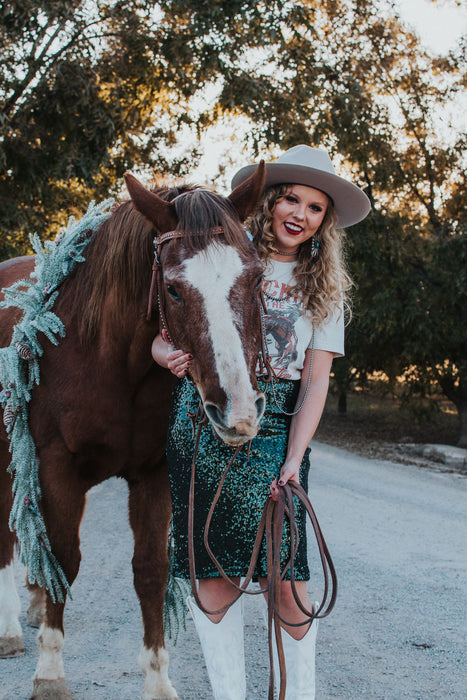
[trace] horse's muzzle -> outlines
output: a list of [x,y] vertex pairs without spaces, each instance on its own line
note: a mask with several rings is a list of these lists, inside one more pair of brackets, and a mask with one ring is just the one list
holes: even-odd
[[254,406],[242,412],[230,410],[223,412],[216,404],[209,402],[205,402],[204,409],[213,427],[221,439],[227,444],[234,446],[242,445],[252,439],[257,435],[261,419],[264,413],[265,407],[265,397],[263,393],[258,392],[254,402]]

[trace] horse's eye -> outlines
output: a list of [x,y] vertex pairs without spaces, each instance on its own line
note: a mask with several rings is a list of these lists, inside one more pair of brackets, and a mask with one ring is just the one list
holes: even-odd
[[174,285],[169,284],[168,286],[167,284],[167,290],[170,296],[177,301],[181,301],[181,298],[177,291],[177,290]]
[[263,278],[263,274],[261,273],[258,277],[255,286],[255,291],[258,291],[261,285]]

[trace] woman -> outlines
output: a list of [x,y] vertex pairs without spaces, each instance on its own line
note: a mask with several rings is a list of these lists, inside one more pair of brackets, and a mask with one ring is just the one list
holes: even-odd
[[[267,305],[266,330],[267,350],[276,379],[269,388],[259,377],[260,388],[266,392],[267,406],[258,436],[239,455],[225,483],[210,529],[210,544],[227,574],[237,583],[245,575],[262,507],[268,495],[277,500],[279,486],[293,479],[307,488],[309,461],[309,445],[320,420],[325,403],[333,358],[344,353],[344,325],[343,310],[350,281],[343,264],[340,229],[362,220],[370,210],[369,200],[359,188],[335,174],[327,152],[300,144],[283,154],[277,161],[267,164],[265,187],[260,205],[247,226],[264,266],[263,290]],[[188,603],[199,634],[215,698],[225,700],[243,700],[245,696],[242,599],[222,615],[205,615],[191,598]],[[222,578],[205,553],[202,536],[207,511],[220,477],[232,453],[207,427],[201,437],[195,512],[196,555],[200,600],[207,610],[218,610],[234,598],[234,587]],[[192,452],[191,428],[186,417],[186,405],[195,400],[193,384],[182,380],[176,388],[167,448],[173,502],[176,551],[175,575],[188,577],[186,530],[187,493]],[[295,626],[284,625],[283,641],[287,672],[287,698],[315,698],[314,652],[318,620],[311,625]],[[159,335],[153,343],[153,358],[181,379],[189,372],[192,356],[169,347]],[[307,610],[313,609],[305,587],[309,576],[304,513],[300,509],[297,518],[300,540],[295,566],[296,588]],[[307,621],[293,598],[290,581],[284,580],[281,585],[280,610],[281,618],[293,624]],[[241,169],[232,180],[234,188],[254,172],[254,164]],[[262,586],[267,576],[266,558],[264,550],[256,574]]]

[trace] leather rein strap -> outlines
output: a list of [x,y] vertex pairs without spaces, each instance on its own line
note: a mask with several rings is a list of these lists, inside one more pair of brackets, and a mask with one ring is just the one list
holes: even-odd
[[[314,620],[326,617],[334,606],[337,594],[337,575],[317,518],[307,494],[297,482],[291,481],[279,487],[278,501],[268,498],[263,509],[246,576],[241,586],[234,582],[225,572],[209,545],[209,534],[212,518],[219,499],[226,477],[242,446],[237,447],[223,473],[207,516],[204,533],[204,545],[211,560],[224,580],[230,583],[236,591],[233,601],[217,610],[207,610],[202,604],[197,590],[194,545],[194,513],[196,461],[202,427],[208,422],[200,403],[198,413],[190,414],[194,428],[197,420],[189,495],[188,526],[188,551],[191,588],[198,607],[206,614],[211,615],[223,614],[243,593],[254,595],[267,593],[268,609],[268,637],[270,668],[268,700],[274,700],[273,627],[274,629],[279,663],[280,677],[279,700],[284,700],[286,688],[286,670],[282,641],[281,622],[291,627],[309,626]],[[294,573],[294,562],[299,542],[298,530],[295,519],[294,496],[302,504],[310,520],[316,540],[324,579],[322,600],[316,609],[307,610],[300,600],[296,589]],[[289,570],[292,591],[296,604],[306,618],[302,623],[290,623],[279,614],[280,598],[280,585]],[[262,541],[265,536],[266,541],[268,578],[266,588],[252,591],[247,589],[254,575],[259,558]],[[289,559],[281,572],[281,546],[284,523],[287,518],[289,522],[291,538]]]

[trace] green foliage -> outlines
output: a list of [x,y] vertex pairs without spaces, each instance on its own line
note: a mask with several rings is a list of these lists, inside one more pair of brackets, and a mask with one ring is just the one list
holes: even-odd
[[[27,235],[32,229],[44,234],[57,227],[57,220],[63,221],[70,212],[78,212],[92,196],[104,198],[119,185],[124,171],[139,164],[166,167],[166,160],[155,157],[155,150],[169,143],[172,138],[170,131],[157,123],[165,115],[180,111],[177,92],[186,87],[186,80],[180,79],[178,85],[171,86],[160,36],[160,24],[156,17],[157,4],[153,2],[48,2],[30,0],[24,3],[10,2],[3,4],[0,13],[0,102],[2,106],[0,125],[0,231],[3,257],[9,256],[14,248],[19,252],[27,250]],[[186,159],[173,163],[174,171],[186,169]],[[180,67],[181,59],[169,67],[172,77]]]

